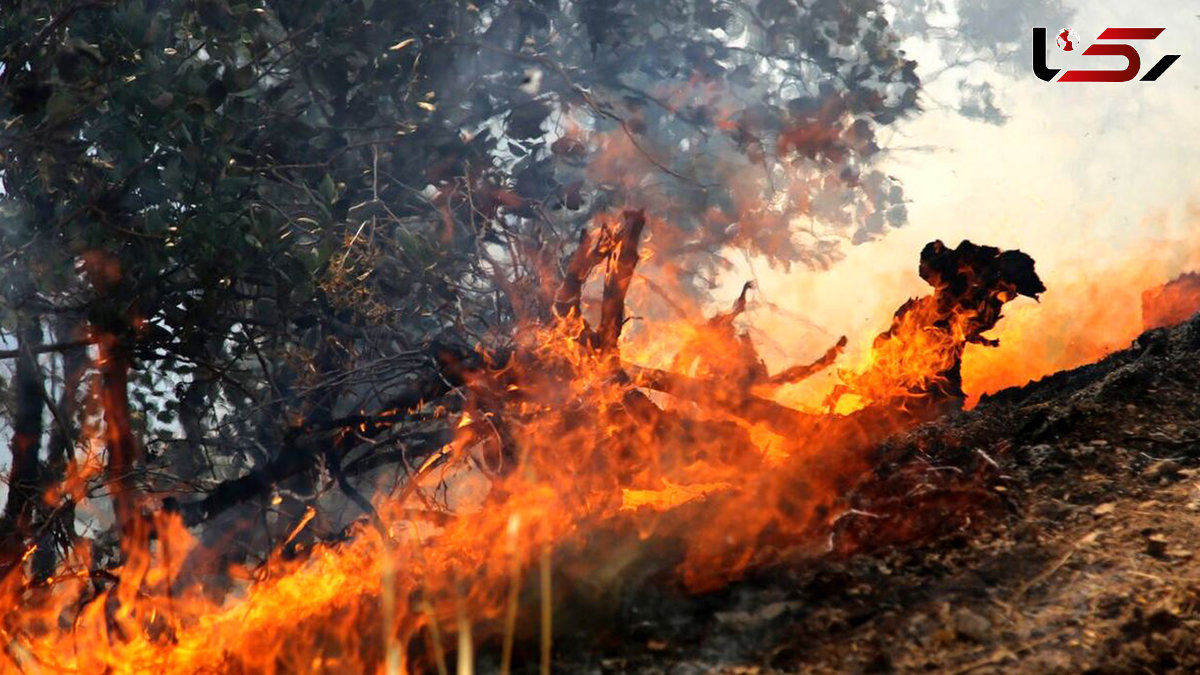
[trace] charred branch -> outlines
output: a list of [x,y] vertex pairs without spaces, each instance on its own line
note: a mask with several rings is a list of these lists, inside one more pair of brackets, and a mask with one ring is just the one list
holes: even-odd
[[643,211],[626,210],[622,215],[623,225],[617,240],[606,276],[601,309],[601,318],[597,336],[596,347],[602,350],[614,350],[625,321],[625,303],[630,283],[639,259],[638,250],[642,233],[647,222]]
[[[412,417],[413,411],[425,404],[433,403],[466,380],[480,366],[479,355],[444,344],[435,344],[429,348],[430,360],[438,364],[438,371],[427,374],[412,387],[381,403],[379,413],[373,415],[359,414],[327,419],[308,419],[304,424],[289,428],[285,435],[283,449],[273,458],[242,476],[217,483],[201,500],[182,502],[175,498],[164,499],[164,509],[181,514],[186,525],[197,525],[241,504],[266,496],[282,482],[316,467],[319,458],[327,455],[317,449],[335,446],[339,457],[353,447],[356,439],[372,439]],[[337,465],[346,477],[405,458],[403,453],[381,453],[367,455],[343,467],[339,458]],[[422,434],[410,439],[418,449],[425,449],[429,439]]]
[[[45,465],[40,472],[40,493],[45,494],[64,479],[78,435],[75,422],[78,414],[80,386],[89,361],[86,348],[81,345],[62,351],[63,388],[52,409],[56,422],[49,432]],[[65,552],[73,544],[75,537],[75,510],[73,501],[68,500],[52,510],[47,508],[38,532],[38,546],[33,558],[34,577],[39,579],[46,578],[52,574],[56,563],[56,547]],[[73,317],[58,315],[53,331],[62,345],[70,342],[69,337],[79,333],[79,322]]]
[[695,378],[665,370],[626,364],[625,369],[631,376],[636,386],[659,391],[684,399],[706,403],[728,411],[730,415],[740,417],[748,421],[762,423],[782,434],[793,434],[803,429],[810,429],[820,418],[754,395],[745,390],[732,387],[728,383]]
[[582,288],[591,272],[603,259],[603,253],[600,248],[601,233],[586,229],[581,232],[580,241],[569,260],[560,285],[554,299],[554,314],[560,318],[582,317],[581,302]]
[[770,377],[768,383],[775,385],[794,384],[826,369],[833,364],[843,351],[847,343],[847,336],[843,336],[819,358],[811,363],[793,366]]

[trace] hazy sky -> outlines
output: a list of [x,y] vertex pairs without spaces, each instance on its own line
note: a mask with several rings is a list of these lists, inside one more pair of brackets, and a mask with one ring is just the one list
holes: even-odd
[[[1108,298],[1118,270],[1137,267],[1138,283],[1159,283],[1198,263],[1200,218],[1194,206],[1198,179],[1192,171],[1200,154],[1200,135],[1195,132],[1200,96],[1200,2],[1178,0],[1135,3],[1111,0],[1077,4],[1072,28],[1085,44],[1108,26],[1167,27],[1153,44],[1138,43],[1145,71],[1166,52],[1182,56],[1156,83],[1044,83],[1029,69],[1028,45],[1019,71],[987,63],[949,71],[926,83],[925,113],[899,126],[886,144],[890,149],[883,168],[902,179],[909,199],[909,225],[877,242],[847,248],[847,258],[825,273],[795,269],[787,275],[757,263],[729,274],[731,288],[749,273],[759,278],[762,301],[776,305],[780,312],[761,305],[750,317],[764,343],[781,334],[790,336],[762,349],[772,366],[819,353],[829,336],[847,332],[859,346],[888,325],[892,310],[908,297],[929,292],[916,273],[918,253],[925,243],[939,238],[954,246],[962,239],[1030,252],[1049,290],[1041,307],[1028,300],[1012,311],[1067,314],[1066,295],[1074,294],[1073,303],[1113,303],[1111,322],[1137,322],[1136,294]],[[957,83],[964,77],[985,78],[996,86],[996,103],[1010,118],[1001,127],[968,119],[941,105],[958,101]],[[943,66],[937,51],[916,42],[905,45],[925,79]],[[1091,58],[1086,68],[1122,67],[1122,59]],[[1067,55],[1052,48],[1051,67],[1071,67]],[[1170,246],[1150,244],[1163,239],[1176,242]],[[1052,35],[1064,26],[1047,26]]]

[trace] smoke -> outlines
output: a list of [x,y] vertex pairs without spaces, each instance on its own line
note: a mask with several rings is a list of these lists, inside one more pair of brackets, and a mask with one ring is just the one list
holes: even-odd
[[[1029,252],[1048,288],[1041,305],[1021,299],[992,334],[1001,338],[1000,349],[971,348],[963,365],[968,387],[975,395],[1096,359],[1140,333],[1140,292],[1200,266],[1200,226],[1192,168],[1200,143],[1190,119],[1200,102],[1200,70],[1193,66],[1200,53],[1194,8],[1187,2],[1156,3],[1151,7],[1108,2],[1073,5],[1076,23],[1070,26],[1081,36],[1094,36],[1107,26],[1166,26],[1166,32],[1150,46],[1139,45],[1146,65],[1166,53],[1182,54],[1179,64],[1155,83],[1058,85],[1040,82],[1027,68],[1013,72],[1001,62],[974,62],[969,73],[993,83],[997,103],[1009,118],[1002,126],[964,117],[951,107],[930,107],[922,116],[899,125],[885,152],[884,170],[904,178],[911,225],[881,240],[847,250],[847,257],[822,274],[799,270],[785,276],[754,259],[722,276],[724,295],[732,294],[744,278],[757,277],[762,291],[747,318],[754,332],[763,338],[765,358],[775,367],[818,354],[831,333],[851,335],[850,362],[889,321],[892,311],[907,298],[930,291],[916,275],[917,254],[924,243],[938,238],[951,244],[963,239]],[[960,80],[953,70],[934,78],[947,64],[937,51],[914,39],[903,46],[917,58],[928,99],[954,101]],[[828,386],[832,373],[811,387]],[[767,338],[787,334],[788,341]]]

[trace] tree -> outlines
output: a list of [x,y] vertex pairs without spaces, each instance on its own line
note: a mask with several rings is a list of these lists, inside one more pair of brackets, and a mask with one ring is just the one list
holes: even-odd
[[[590,223],[624,207],[644,208],[654,256],[638,272],[647,279],[680,281],[663,292],[676,305],[701,297],[730,246],[765,255],[775,264],[827,264],[846,241],[865,241],[906,220],[901,184],[871,166],[880,152],[877,131],[916,111],[919,81],[873,0],[735,2],[720,0],[497,0],[477,3],[182,0],[64,2],[39,0],[0,14],[0,258],[8,294],[2,329],[16,336],[12,484],[3,529],[6,565],[14,566],[34,541],[57,543],[58,557],[38,548],[45,574],[76,538],[73,504],[107,480],[117,523],[107,555],[120,560],[154,534],[143,514],[175,509],[227,556],[259,556],[300,521],[329,484],[365,511],[372,509],[354,475],[427,456],[446,441],[456,365],[511,348],[522,326],[555,320],[555,292]],[[104,432],[105,472],[56,501],[28,499],[30,480],[45,493],[65,479],[88,429]],[[201,527],[219,517],[230,527]]]
[[[892,7],[895,18],[894,30],[903,35],[918,35],[939,52],[942,63],[937,69],[925,74],[926,96],[930,85],[946,76],[955,76],[959,96],[956,102],[933,102],[952,108],[964,117],[992,124],[1003,124],[1008,120],[997,98],[998,75],[1013,75],[1026,72],[1029,62],[1030,32],[1034,26],[1053,26],[1055,31],[1068,26],[1075,13],[1060,0],[1013,0],[1002,5],[981,0],[960,0],[953,4],[940,0],[897,0]],[[982,64],[987,68],[973,68]]]

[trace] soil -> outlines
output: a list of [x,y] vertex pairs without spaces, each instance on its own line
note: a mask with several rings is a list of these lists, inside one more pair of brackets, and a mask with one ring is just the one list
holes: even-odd
[[1096,363],[984,399],[975,409],[933,421],[881,445],[874,470],[847,494],[847,513],[836,522],[825,553],[814,559],[808,550],[715,593],[695,597],[650,587],[623,600],[611,634],[556,635],[555,672],[574,673],[1161,673],[1200,672],[1200,358],[1200,316],[1179,326],[1146,332],[1128,349]]

